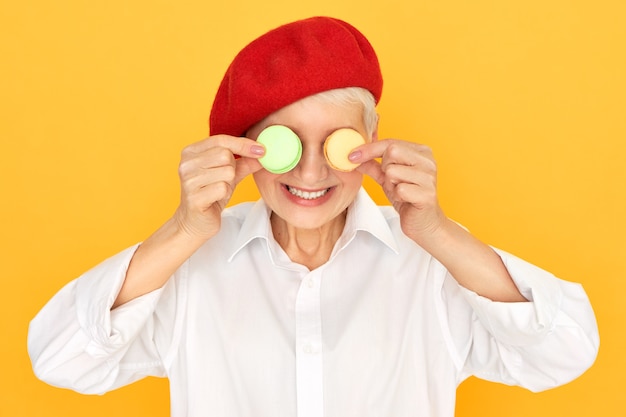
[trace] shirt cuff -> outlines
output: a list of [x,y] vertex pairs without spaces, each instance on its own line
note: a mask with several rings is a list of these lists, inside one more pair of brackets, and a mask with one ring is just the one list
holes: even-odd
[[462,293],[475,312],[479,319],[492,335],[500,342],[515,346],[526,346],[541,342],[549,334],[554,330],[556,318],[560,310],[563,296],[560,280],[550,273],[499,249],[493,249],[499,255],[521,294],[529,300],[528,302],[496,302],[481,296],[461,286]]
[[119,349],[133,340],[153,312],[163,289],[156,290],[128,302],[112,311],[111,308],[123,284],[131,260],[139,245],[137,244],[106,260],[84,274],[77,280],[76,289],[76,305],[79,324],[91,340],[86,349],[89,354],[97,357],[107,355]]

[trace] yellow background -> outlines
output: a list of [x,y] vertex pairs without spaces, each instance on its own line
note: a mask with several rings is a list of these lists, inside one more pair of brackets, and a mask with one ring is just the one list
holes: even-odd
[[[25,348],[28,322],[59,287],[101,260],[144,238],[172,214],[178,200],[177,163],[181,148],[206,136],[210,104],[224,70],[236,52],[254,37],[286,21],[321,14],[347,19],[368,35],[379,54],[386,81],[381,105],[381,136],[402,138],[430,144],[439,162],[441,200],[446,212],[487,242],[514,253],[566,279],[583,283],[594,305],[603,342],[594,368],[569,385],[540,394],[472,379],[460,386],[457,416],[625,416],[626,356],[626,227],[624,217],[626,133],[626,3],[621,0],[346,0],[287,1],[161,0],[2,0],[0,11],[0,174],[2,202],[0,206],[2,270],[0,416],[169,416],[167,381],[152,378],[103,396],[85,396],[47,386],[33,377]],[[257,197],[250,180],[238,189],[235,202]],[[385,199],[370,181],[366,186],[381,204]]]

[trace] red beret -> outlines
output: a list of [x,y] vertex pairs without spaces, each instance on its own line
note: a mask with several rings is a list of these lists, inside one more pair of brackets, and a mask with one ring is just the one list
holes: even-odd
[[361,87],[371,91],[377,103],[382,93],[382,75],[376,54],[368,40],[355,28],[344,21],[327,17],[313,17],[284,25],[272,30],[253,41],[237,54],[227,71],[218,89],[210,115],[210,135],[225,134],[241,137],[252,126],[270,114],[298,100],[320,92],[343,87]]

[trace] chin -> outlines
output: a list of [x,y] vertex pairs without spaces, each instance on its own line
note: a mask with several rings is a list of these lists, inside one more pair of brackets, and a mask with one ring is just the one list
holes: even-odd
[[316,229],[331,225],[338,220],[343,223],[345,219],[344,215],[347,209],[329,212],[328,210],[320,210],[320,208],[291,208],[286,207],[277,210],[273,210],[273,215],[284,222],[288,225],[297,229]]
[[320,228],[330,223],[333,220],[327,216],[321,217],[304,213],[297,213],[301,215],[293,215],[296,213],[290,213],[290,215],[282,216],[278,213],[274,212],[277,216],[291,226],[298,229],[315,229]]

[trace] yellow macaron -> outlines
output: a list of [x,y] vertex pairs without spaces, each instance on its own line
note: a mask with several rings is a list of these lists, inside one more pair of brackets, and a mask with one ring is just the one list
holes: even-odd
[[345,172],[348,172],[353,170],[360,165],[352,162],[347,158],[353,149],[367,142],[360,133],[353,129],[347,128],[343,128],[335,131],[327,138],[324,144],[324,152],[327,162],[333,169]]

